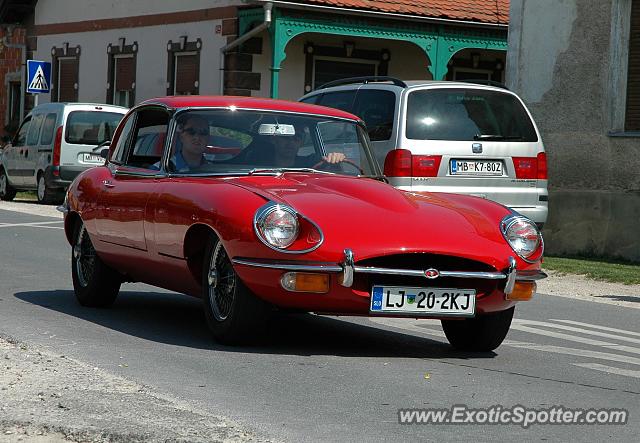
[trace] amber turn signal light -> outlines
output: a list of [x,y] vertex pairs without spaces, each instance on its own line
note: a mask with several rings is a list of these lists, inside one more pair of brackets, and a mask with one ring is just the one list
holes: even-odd
[[281,284],[284,289],[288,291],[297,292],[324,293],[328,292],[329,288],[329,275],[325,274],[292,272],[288,272],[281,277]]
[[506,296],[506,300],[519,301],[526,301],[531,300],[537,288],[536,282],[531,281],[517,281],[515,284],[512,292]]

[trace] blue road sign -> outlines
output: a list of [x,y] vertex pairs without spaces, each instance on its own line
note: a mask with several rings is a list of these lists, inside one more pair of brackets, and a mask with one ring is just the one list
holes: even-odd
[[27,93],[50,93],[51,76],[51,63],[42,61],[31,60],[27,60],[27,68],[28,72],[27,83]]

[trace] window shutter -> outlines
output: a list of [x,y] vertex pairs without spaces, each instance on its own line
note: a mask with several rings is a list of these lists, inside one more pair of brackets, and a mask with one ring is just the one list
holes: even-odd
[[627,97],[625,123],[625,131],[640,131],[640,1],[637,0],[632,2],[630,34],[627,88]]
[[58,97],[58,101],[63,102],[76,102],[78,97],[77,90],[75,87],[78,81],[78,62],[76,59],[70,60],[63,60],[59,60],[59,75],[58,82],[59,86]]
[[135,80],[134,74],[133,63],[133,57],[126,57],[124,58],[115,58],[115,64],[116,82],[115,87],[117,91],[125,91],[132,90],[132,85]]
[[198,79],[198,74],[197,70],[198,66],[197,59],[197,55],[176,55],[175,61],[176,63],[175,94],[178,95],[183,95],[196,94],[197,90],[195,83]]

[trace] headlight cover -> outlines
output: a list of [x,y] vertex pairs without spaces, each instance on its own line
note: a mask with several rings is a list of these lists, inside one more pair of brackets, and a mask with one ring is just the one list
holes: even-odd
[[543,239],[536,225],[529,219],[520,215],[513,214],[504,218],[501,222],[500,226],[502,234],[513,250],[525,261],[532,263],[540,259],[543,253]]
[[285,205],[270,202],[270,203],[258,209],[254,218],[254,228],[260,240],[268,246],[275,249],[282,250],[292,245],[298,236],[299,230],[299,223],[296,211],[290,207]]

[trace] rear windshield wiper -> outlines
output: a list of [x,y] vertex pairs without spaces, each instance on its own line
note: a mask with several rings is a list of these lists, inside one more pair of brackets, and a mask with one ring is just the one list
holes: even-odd
[[496,134],[478,134],[474,135],[474,140],[487,140],[491,141],[512,140],[523,140],[523,136],[508,136]]

